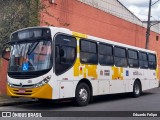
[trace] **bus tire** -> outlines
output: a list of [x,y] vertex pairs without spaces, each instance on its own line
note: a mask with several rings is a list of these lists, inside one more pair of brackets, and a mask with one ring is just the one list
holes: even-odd
[[75,101],[78,106],[84,106],[88,105],[89,102],[91,97],[91,93],[89,87],[86,83],[82,83],[78,84],[75,95]]
[[132,93],[134,98],[139,97],[140,96],[142,91],[140,82],[139,81],[135,81],[133,88],[133,93]]

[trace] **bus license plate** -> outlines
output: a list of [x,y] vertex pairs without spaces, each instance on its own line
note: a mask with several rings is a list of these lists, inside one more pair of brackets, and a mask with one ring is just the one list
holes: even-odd
[[22,90],[22,89],[17,92],[21,93],[25,93],[25,90]]

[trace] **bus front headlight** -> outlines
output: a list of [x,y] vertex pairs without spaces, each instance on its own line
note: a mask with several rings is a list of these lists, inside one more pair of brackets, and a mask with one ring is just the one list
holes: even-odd
[[42,86],[48,83],[51,78],[51,76],[48,76],[40,82],[36,84],[35,83],[35,88]]
[[11,88],[12,86],[12,84],[7,81],[8,84]]

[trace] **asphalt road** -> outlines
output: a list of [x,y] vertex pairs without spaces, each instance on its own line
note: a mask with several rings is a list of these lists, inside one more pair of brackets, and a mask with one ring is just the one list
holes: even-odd
[[[139,98],[132,98],[130,94],[117,94],[111,95],[101,96],[94,98],[94,101],[87,106],[83,107],[78,107],[74,105],[72,101],[65,101],[58,103],[43,103],[27,104],[23,105],[11,106],[0,107],[0,111],[84,111],[93,111],[93,113],[101,111],[139,111],[143,113],[142,111],[160,111],[160,88],[155,88],[157,89],[148,90],[143,93]],[[67,120],[70,118],[65,117],[65,120]],[[150,118],[144,118],[145,120]],[[119,120],[123,118],[118,118]],[[134,119],[138,119],[136,118],[131,118]],[[106,119],[108,120],[110,118]],[[78,119],[80,119],[79,117]],[[102,117],[101,119],[103,119]],[[155,119],[157,119],[156,117]]]

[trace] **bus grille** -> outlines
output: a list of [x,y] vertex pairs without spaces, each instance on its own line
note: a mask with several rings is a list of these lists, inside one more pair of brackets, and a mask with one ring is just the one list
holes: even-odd
[[39,76],[40,75],[35,75],[31,74],[33,75],[8,75],[11,77],[17,79],[24,79],[35,78]]
[[32,95],[32,90],[24,90],[25,92],[24,93],[20,93],[19,90],[20,89],[14,89],[13,92],[14,94],[19,95]]
[[23,86],[15,84],[10,84],[13,86],[11,87],[18,88],[34,88],[35,85],[31,84],[33,85],[23,85]]

